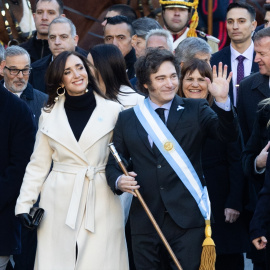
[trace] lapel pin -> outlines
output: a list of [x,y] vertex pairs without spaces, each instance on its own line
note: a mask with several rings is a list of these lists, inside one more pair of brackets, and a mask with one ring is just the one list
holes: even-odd
[[179,105],[178,104],[177,111],[178,111],[182,109],[184,109],[184,107],[183,107]]

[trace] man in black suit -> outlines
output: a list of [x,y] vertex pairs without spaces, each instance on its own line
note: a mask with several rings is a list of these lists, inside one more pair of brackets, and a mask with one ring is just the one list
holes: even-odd
[[[199,269],[205,221],[195,200],[170,165],[157,148],[152,139],[145,130],[136,115],[133,108],[120,113],[114,132],[114,139],[115,147],[126,160],[132,159],[133,171],[126,177],[116,165],[114,159],[111,154],[106,169],[107,181],[114,193],[119,194],[125,191],[134,194],[133,189],[139,189],[144,199],[158,223],[184,269],[195,270]],[[139,89],[149,96],[147,101],[153,110],[163,111],[163,121],[176,140],[180,144],[197,173],[200,185],[205,186],[201,164],[200,155],[202,144],[207,135],[224,141],[236,139],[238,135],[236,118],[228,98],[228,84],[225,73],[219,72],[218,79],[221,84],[209,83],[209,87],[216,100],[217,114],[212,111],[205,100],[183,99],[175,94],[179,86],[179,63],[170,51],[155,48],[148,51],[146,55],[138,59],[136,65],[136,73]],[[137,270],[146,269],[161,269],[161,262],[162,243],[138,200],[134,198],[132,202],[130,213],[130,220],[134,259]],[[171,269],[176,269],[174,263],[170,260]],[[223,68],[220,64],[219,71]]]
[[0,135],[0,216],[0,261],[1,269],[5,269],[11,255],[19,254],[21,251],[21,241],[20,243],[21,228],[19,221],[14,215],[16,201],[18,196],[25,171],[26,166],[30,159],[30,155],[32,154],[36,131],[32,114],[30,110],[26,104],[13,94],[8,91],[0,83],[0,120],[1,124]]
[[226,18],[227,24],[226,24],[228,35],[231,40],[230,46],[226,47],[212,55],[212,57],[210,61],[212,66],[216,65],[220,62],[228,66],[228,72],[233,71],[233,75],[232,79],[230,83],[230,87],[229,94],[232,102],[236,107],[237,103],[237,94],[238,90],[237,87],[239,80],[237,83],[237,70],[239,62],[239,57],[244,56],[245,57],[242,63],[244,68],[244,77],[249,75],[254,72],[258,72],[258,67],[257,63],[254,63],[253,60],[255,56],[254,49],[254,45],[252,39],[252,34],[256,27],[257,23],[255,19],[256,15],[255,9],[251,6],[245,3],[231,3],[227,9],[227,13]]
[[48,39],[49,47],[51,52],[52,53],[35,62],[32,66],[32,70],[30,75],[29,82],[33,87],[41,91],[46,93],[45,76],[48,67],[53,59],[59,54],[64,51],[76,51],[85,56],[86,57],[88,53],[84,50],[76,46],[80,37],[76,34],[76,29],[74,24],[70,20],[65,17],[58,17],[51,22],[49,26]]

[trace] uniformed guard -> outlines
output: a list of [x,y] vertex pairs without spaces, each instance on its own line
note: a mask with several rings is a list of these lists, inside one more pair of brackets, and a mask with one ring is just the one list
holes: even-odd
[[219,39],[200,31],[196,30],[198,23],[199,19],[197,10],[198,6],[199,0],[168,0],[170,1],[163,0],[159,0],[160,4],[162,8],[162,15],[165,27],[170,31],[174,39],[174,50],[181,41],[188,37],[200,37],[204,39],[208,42],[211,47],[213,52],[218,51],[218,47]]

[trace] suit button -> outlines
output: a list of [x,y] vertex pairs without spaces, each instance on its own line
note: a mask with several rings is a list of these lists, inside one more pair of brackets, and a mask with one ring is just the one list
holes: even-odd
[[157,167],[158,169],[162,167],[161,165],[157,165]]
[[164,190],[164,187],[160,186],[160,190]]

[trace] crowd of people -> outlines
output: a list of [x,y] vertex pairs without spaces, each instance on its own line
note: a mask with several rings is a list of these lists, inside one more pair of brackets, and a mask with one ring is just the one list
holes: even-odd
[[[129,5],[119,4],[109,7],[103,22],[104,42],[86,50],[79,47],[75,24],[63,14],[63,0],[36,0],[33,13],[36,29],[32,38],[18,46],[0,47],[0,73],[3,79],[0,84],[0,139],[0,270],[129,270],[160,270],[179,269],[167,250],[137,197],[139,191],[179,262],[184,270],[245,270],[244,253],[252,260],[254,270],[270,270],[270,249],[267,243],[270,238],[270,162],[268,155],[270,144],[270,34],[269,21],[270,3],[265,3],[265,25],[257,26],[254,7],[242,2],[228,4],[226,16],[226,24],[230,45],[218,51],[218,39],[196,30],[198,1],[160,0],[164,26],[149,18],[137,18],[136,12]],[[210,224],[216,252],[213,266],[202,268],[204,240]],[[44,208],[44,215],[38,227],[33,226],[32,207]],[[112,141],[128,172],[123,171],[107,147]]]

